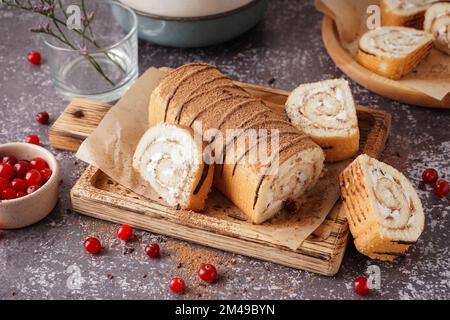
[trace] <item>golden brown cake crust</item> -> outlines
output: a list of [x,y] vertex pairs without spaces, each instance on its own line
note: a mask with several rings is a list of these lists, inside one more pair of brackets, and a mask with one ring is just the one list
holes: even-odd
[[[340,185],[344,208],[356,248],[363,254],[373,259],[392,261],[405,253],[411,245],[415,243],[423,229],[423,210],[417,195],[406,179],[394,169],[365,155],[361,155],[340,174]],[[381,210],[374,197],[374,190],[378,185],[371,182],[370,173],[375,168],[380,171],[382,177],[391,175],[397,189],[402,188],[401,192],[409,196],[408,207],[402,209],[411,211],[407,222],[387,228],[381,222],[378,211]],[[395,218],[397,214],[393,213],[391,219]]]
[[388,57],[374,54],[365,50],[360,46],[355,59],[366,68],[375,73],[384,77],[396,80],[400,79],[404,76],[409,73],[429,55],[433,46],[433,42],[430,37],[430,40],[412,52],[402,57]]
[[382,25],[385,26],[401,26],[413,28],[422,30],[425,17],[426,7],[414,13],[407,15],[400,15],[392,12],[389,6],[385,0],[380,0],[381,15]]

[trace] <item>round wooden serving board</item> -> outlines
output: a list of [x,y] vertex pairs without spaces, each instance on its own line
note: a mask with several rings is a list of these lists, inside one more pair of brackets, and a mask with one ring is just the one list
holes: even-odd
[[450,109],[450,93],[441,101],[440,101],[404,85],[398,82],[378,75],[368,70],[355,61],[348,51],[341,46],[334,21],[329,16],[324,16],[322,27],[322,36],[325,47],[329,55],[342,72],[355,81],[369,90],[388,98],[405,103],[424,107],[443,108]]

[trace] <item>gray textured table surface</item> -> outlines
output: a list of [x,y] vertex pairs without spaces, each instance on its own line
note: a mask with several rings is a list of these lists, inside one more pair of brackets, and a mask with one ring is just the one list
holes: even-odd
[[[419,190],[426,212],[426,227],[423,235],[407,256],[393,263],[374,262],[357,253],[352,244],[348,247],[340,272],[334,277],[325,277],[203,247],[144,232],[138,232],[139,239],[126,245],[136,251],[128,250],[114,237],[116,225],[82,216],[70,211],[69,190],[85,167],[72,153],[53,150],[48,144],[47,135],[48,127],[37,124],[34,120],[35,113],[46,109],[54,120],[67,105],[54,91],[46,61],[39,67],[32,66],[24,59],[28,51],[42,48],[38,37],[28,31],[32,23],[31,15],[0,8],[0,143],[22,141],[27,134],[36,133],[41,136],[44,145],[55,153],[63,169],[59,203],[51,215],[39,224],[20,230],[2,232],[0,243],[0,299],[57,298],[94,299],[126,298],[161,299],[206,298],[230,299],[251,298],[259,299],[356,298],[351,288],[353,278],[364,273],[370,264],[381,267],[381,288],[367,298],[437,299],[450,298],[449,221],[450,204],[448,200],[440,200],[429,191]],[[272,77],[276,80],[271,86],[290,89],[301,83],[343,76],[324,50],[320,35],[321,15],[315,11],[311,1],[272,0],[264,21],[247,34],[227,44],[211,48],[186,50],[162,48],[141,42],[139,50],[140,72],[151,66],[173,66],[199,60],[215,64],[235,78],[252,83],[267,84]],[[450,179],[450,111],[431,110],[402,104],[380,97],[352,82],[352,89],[358,103],[389,111],[393,116],[393,128],[383,159],[403,171],[418,187],[422,170],[429,166],[438,168],[443,175]],[[208,260],[216,264],[221,274],[219,282],[209,286],[201,285],[194,274],[197,261]],[[82,247],[83,238],[91,235],[97,235],[109,249],[103,255],[93,257],[87,254]],[[169,292],[167,285],[172,275],[185,276],[191,288],[180,297]],[[163,254],[159,260],[150,260],[145,257],[141,245],[152,240],[160,241]],[[70,285],[78,273],[83,280],[79,288]]]

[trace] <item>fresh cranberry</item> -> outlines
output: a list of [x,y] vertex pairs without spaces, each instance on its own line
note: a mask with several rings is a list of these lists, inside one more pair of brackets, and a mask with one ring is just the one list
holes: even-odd
[[14,177],[14,172],[13,168],[10,164],[6,163],[0,163],[0,177],[4,178],[8,180],[9,180]]
[[16,192],[16,198],[20,198],[26,196],[27,194],[28,193],[23,191],[20,191]]
[[6,188],[8,189],[4,189],[1,193],[1,199],[3,200],[7,200],[14,199],[16,196],[16,192],[11,188]]
[[93,237],[88,237],[84,242],[84,246],[87,251],[92,254],[98,254],[101,250],[102,249],[100,241],[97,238]]
[[2,177],[0,177],[0,192],[6,189],[11,188],[12,188],[11,182],[8,180]]
[[422,179],[425,184],[433,184],[437,181],[438,177],[438,172],[433,168],[429,168],[425,170],[424,171],[422,175]]
[[42,179],[41,175],[39,171],[35,169],[30,169],[26,174],[24,179],[28,187],[29,186],[34,185],[38,185],[38,186],[42,185]]
[[41,62],[41,56],[39,52],[37,51],[32,51],[28,53],[27,58],[30,63],[34,65],[39,65]]
[[199,277],[204,281],[207,282],[212,282],[216,280],[217,276],[217,271],[214,265],[210,264],[206,263],[208,264],[202,264],[198,272]]
[[449,183],[445,180],[441,179],[436,182],[434,189],[435,194],[440,197],[446,197],[450,190],[450,188]]
[[43,168],[45,169],[40,170],[40,173],[44,183],[48,181],[50,178],[52,174],[52,173],[51,169],[47,168]]
[[35,169],[39,171],[49,167],[47,163],[43,158],[37,157],[35,158],[34,158],[29,162],[30,166],[30,169]]
[[127,241],[128,241],[132,238],[133,234],[133,229],[129,226],[130,225],[124,224],[120,226],[117,231],[117,237],[122,240]]
[[22,191],[26,191],[27,187],[27,186],[26,182],[22,179],[18,178],[16,178],[12,180],[11,184],[13,189],[17,192]]
[[28,187],[26,192],[28,193],[26,194],[31,194],[37,191],[40,187],[39,185],[32,185]]
[[359,277],[355,279],[354,280],[354,289],[355,293],[361,296],[365,296],[369,293],[369,289],[367,283],[367,278],[365,277]]
[[40,143],[40,141],[39,136],[33,134],[26,136],[26,142],[32,144],[39,145]]
[[48,124],[49,118],[49,114],[46,112],[39,112],[36,116],[36,121],[41,124],[45,125]]
[[14,166],[17,162],[17,158],[15,156],[11,155],[6,155],[8,156],[4,156],[2,160],[3,163],[7,163],[12,166]]
[[179,277],[174,277],[171,281],[169,285],[170,290],[171,290],[176,293],[181,293],[185,290],[186,286],[186,285],[183,279]]
[[145,247],[145,251],[148,256],[154,258],[159,256],[160,254],[160,248],[158,244],[154,243],[153,243],[151,244],[150,244]]
[[24,178],[29,169],[29,162],[24,160],[20,160],[14,165],[14,169],[15,177],[18,178]]

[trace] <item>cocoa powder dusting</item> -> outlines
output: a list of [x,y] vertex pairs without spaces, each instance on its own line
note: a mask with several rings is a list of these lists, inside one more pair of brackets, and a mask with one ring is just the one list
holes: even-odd
[[[175,240],[168,239],[163,248],[170,253],[170,257],[174,260],[173,267],[173,276],[180,276],[185,280],[188,286],[188,290],[185,292],[186,298],[200,297],[204,299],[213,298],[208,287],[211,286],[217,287],[222,285],[226,281],[227,273],[230,268],[234,263],[234,259],[226,257],[224,253],[211,249],[207,249],[199,246],[186,243],[179,242]],[[198,276],[198,271],[202,263],[209,263],[214,265],[218,271],[218,279],[212,284],[204,283]]]
[[119,240],[117,239],[116,234],[117,224],[113,224],[108,222],[92,219],[81,219],[80,217],[79,222],[82,227],[81,237],[83,242],[86,237],[96,237],[102,242],[102,247],[106,248],[109,247],[113,247],[119,244]]

